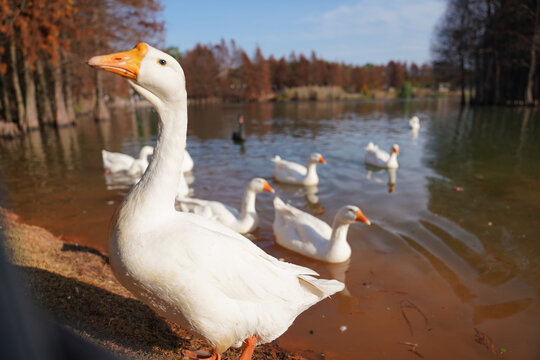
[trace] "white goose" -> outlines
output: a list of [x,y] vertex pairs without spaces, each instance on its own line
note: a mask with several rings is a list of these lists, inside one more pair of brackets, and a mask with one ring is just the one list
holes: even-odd
[[314,304],[344,288],[343,284],[335,280],[323,280],[315,278],[317,273],[310,269],[280,261],[270,256],[246,238],[223,225],[195,214],[176,211],[174,205],[175,190],[179,180],[186,141],[187,115],[187,97],[183,70],[174,58],[144,43],[139,43],[134,49],[125,52],[93,57],[88,65],[125,76],[133,88],[153,104],[160,116],[158,137],[153,159],[139,183],[132,188],[118,209],[113,221],[109,247],[111,265],[118,280],[136,296],[161,315],[202,335],[212,346],[212,359],[221,359],[221,353],[231,346],[245,346],[240,359],[250,359],[256,344],[270,342],[285,332],[299,314]]
[[273,176],[277,181],[290,184],[310,186],[319,184],[319,179],[316,170],[317,163],[321,163],[326,164],[326,162],[320,153],[313,153],[308,158],[306,167],[300,164],[282,159],[278,154],[271,160],[275,163]]
[[185,172],[191,172],[194,166],[194,162],[187,150],[184,150],[184,158],[182,164],[182,171]]
[[246,188],[242,201],[241,213],[235,209],[220,202],[191,198],[177,198],[177,207],[182,211],[194,213],[219,222],[229,227],[239,233],[244,234],[252,231],[256,229],[259,222],[259,218],[257,214],[255,205],[256,199],[256,194],[263,191],[274,193],[274,189],[269,185],[267,181],[261,178],[253,178]]
[[175,191],[175,201],[178,201],[191,195],[192,193],[192,189],[190,189],[184,174],[183,171],[180,174],[179,180]]
[[409,119],[409,125],[412,130],[418,131],[420,128],[420,121],[418,117],[416,116],[414,116]]
[[392,145],[391,154],[390,154],[383,150],[379,149],[379,147],[371,142],[370,142],[365,149],[366,151],[364,160],[367,164],[378,167],[392,169],[397,169],[399,166],[397,159],[397,157],[399,154],[399,146],[396,144]]
[[110,152],[102,149],[102,157],[103,165],[106,174],[107,173],[128,172],[128,174],[133,176],[142,175],[148,165],[148,156],[153,154],[153,146],[144,146],[140,151],[138,158],[135,158],[129,155],[117,152]]
[[349,259],[351,255],[351,248],[347,241],[347,234],[349,225],[355,222],[363,222],[370,225],[370,222],[356,206],[349,205],[344,207],[339,210],[335,217],[332,227],[323,221],[282,201],[279,197],[275,197],[274,201],[275,215],[273,226],[273,230],[275,237],[275,241],[280,245],[288,249],[314,259],[330,263],[338,263],[343,262]]

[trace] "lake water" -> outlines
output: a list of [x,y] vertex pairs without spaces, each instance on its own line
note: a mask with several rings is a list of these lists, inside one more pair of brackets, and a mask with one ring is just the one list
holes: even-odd
[[[192,187],[196,197],[214,199],[239,207],[245,185],[256,175],[271,180],[273,165],[269,160],[277,154],[286,159],[304,163],[310,152],[321,152],[328,164],[317,166],[321,184],[314,191],[270,182],[281,198],[330,222],[339,208],[349,203],[360,207],[373,225],[352,224],[348,237],[354,253],[347,264],[328,265],[304,258],[273,244],[272,226],[273,216],[272,195],[261,192],[256,203],[261,220],[259,229],[250,237],[269,254],[313,268],[324,276],[344,280],[348,289],[304,312],[277,343],[314,359],[401,359],[491,359],[495,357],[486,346],[474,341],[477,330],[489,337],[495,351],[508,359],[540,359],[540,249],[538,216],[540,209],[540,113],[534,109],[485,108],[460,110],[452,100],[440,100],[407,102],[352,102],[190,106],[187,147],[195,162]],[[31,134],[25,139],[0,143],[0,176],[1,204],[20,214],[25,221],[45,227],[63,239],[106,250],[109,220],[129,186],[106,183],[101,161],[101,148],[136,155],[142,146],[156,144],[157,115],[151,108],[125,109],[115,109],[111,123],[96,123],[83,117],[77,128]],[[394,175],[363,164],[364,148],[370,140],[389,150],[393,143],[400,144],[399,168]],[[243,147],[230,141],[238,114],[244,114],[248,138]],[[419,115],[422,128],[414,135],[407,125],[411,115]]]

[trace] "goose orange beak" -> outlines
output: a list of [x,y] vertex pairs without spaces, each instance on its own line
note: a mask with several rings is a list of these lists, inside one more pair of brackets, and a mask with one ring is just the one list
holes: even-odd
[[321,156],[319,158],[319,163],[327,164],[325,163],[327,163],[325,159]]
[[273,193],[275,193],[275,190],[271,187],[267,181],[265,181],[263,187],[263,191],[267,191]]
[[136,80],[138,76],[141,61],[148,51],[148,46],[144,43],[139,43],[135,48],[129,51],[110,54],[107,55],[95,56],[88,60],[88,65],[89,65],[95,68],[118,74],[124,77]]
[[358,209],[357,214],[355,221],[358,222],[362,222],[368,224],[366,225],[371,225],[371,223],[365,216],[360,209],[359,211]]

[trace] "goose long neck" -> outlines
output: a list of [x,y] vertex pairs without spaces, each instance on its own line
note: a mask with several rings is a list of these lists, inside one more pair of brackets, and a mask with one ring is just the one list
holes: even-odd
[[139,155],[139,158],[137,159],[142,160],[147,160],[148,154],[147,155],[146,151],[141,151]]
[[256,213],[256,209],[255,205],[256,201],[256,193],[252,190],[248,188],[245,191],[242,201],[241,211],[240,218],[244,218],[250,214],[254,214]]
[[341,246],[348,246],[347,239],[347,235],[350,224],[341,222],[336,218],[333,223],[332,229],[332,233],[328,245],[329,249],[335,248]]
[[315,177],[315,178],[317,177],[316,166],[317,168],[317,163],[313,162],[307,164],[307,170],[306,177],[308,178]]
[[157,109],[160,116],[156,146],[153,154],[153,158],[142,178],[129,194],[126,202],[134,206],[130,208],[133,212],[150,219],[167,211],[174,212],[174,205],[176,189],[181,176],[182,164],[186,142],[187,118],[187,102],[183,102],[174,106],[163,106]]
[[397,164],[397,153],[393,152],[391,152],[390,156],[387,163],[388,164],[392,166],[396,166]]

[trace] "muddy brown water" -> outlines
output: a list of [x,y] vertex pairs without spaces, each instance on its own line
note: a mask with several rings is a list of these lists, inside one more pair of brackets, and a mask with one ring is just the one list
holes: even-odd
[[[192,187],[197,197],[219,200],[239,208],[243,188],[253,176],[272,178],[272,163],[268,160],[276,154],[303,163],[311,152],[321,152],[329,164],[319,166],[320,185],[314,190],[271,183],[283,199],[330,222],[338,209],[345,204],[357,204],[373,224],[369,227],[358,223],[350,227],[348,238],[354,253],[348,263],[329,265],[313,261],[274,245],[271,226],[273,219],[272,195],[266,193],[258,195],[257,208],[261,218],[260,229],[250,238],[270,254],[316,270],[323,276],[346,282],[346,290],[307,310],[277,342],[285,348],[303,353],[314,359],[494,359],[540,359],[540,249],[538,216],[540,209],[540,113],[533,109],[484,108],[460,110],[453,101],[443,100],[403,102],[355,102],[195,106],[189,107],[188,148],[195,162]],[[117,108],[110,123],[96,123],[83,117],[76,128],[33,133],[25,139],[0,143],[0,185],[2,205],[14,210],[26,221],[44,227],[71,242],[87,245],[106,251],[110,217],[130,186],[104,178],[100,149],[136,154],[143,145],[155,145],[158,118],[151,108]],[[386,149],[395,143],[400,144],[399,168],[395,174],[363,165],[363,149],[370,140]],[[242,147],[231,142],[237,115],[244,114],[248,139]],[[408,118],[415,114],[421,118],[421,129],[414,135],[408,127]]]

